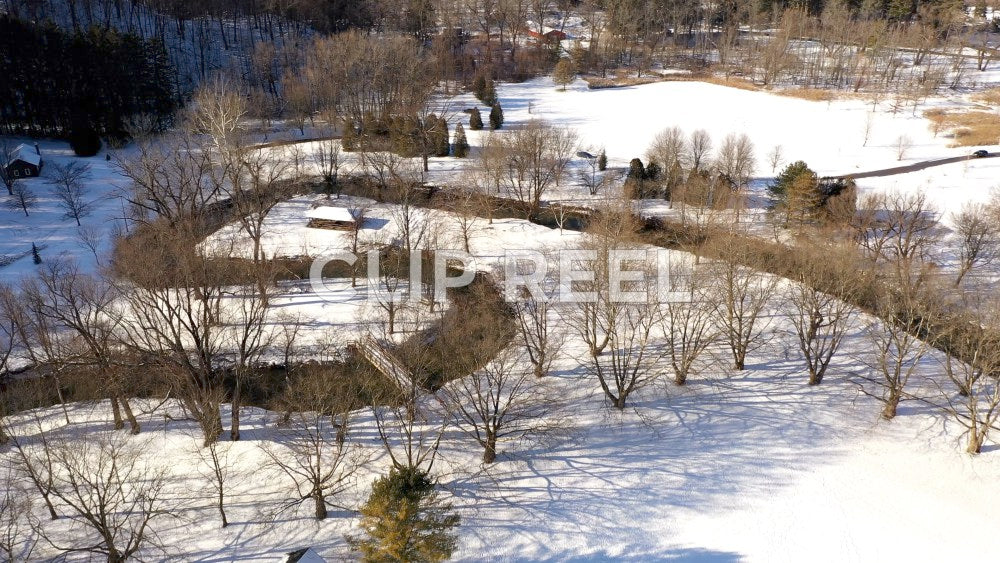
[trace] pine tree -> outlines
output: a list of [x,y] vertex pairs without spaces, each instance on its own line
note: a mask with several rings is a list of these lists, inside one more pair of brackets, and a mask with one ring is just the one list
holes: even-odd
[[75,154],[82,157],[90,157],[96,155],[99,151],[102,145],[98,132],[90,125],[86,123],[78,123],[69,134],[69,143]]
[[630,162],[627,178],[635,180],[641,180],[646,178],[646,170],[640,158],[633,158]]
[[487,78],[481,99],[482,102],[487,105],[493,105],[498,102],[495,83],[492,78]]
[[471,130],[482,130],[484,126],[480,110],[474,107],[470,113],[470,117],[469,124]]
[[604,150],[602,150],[598,158],[597,164],[599,171],[605,171],[607,168],[607,159],[606,154]]
[[475,76],[471,88],[473,93],[476,98],[482,101],[486,91],[486,75],[480,73]]
[[360,553],[363,561],[416,561],[437,562],[449,559],[457,543],[453,530],[459,523],[459,516],[447,513],[451,507],[438,499],[434,484],[425,471],[418,468],[399,468],[394,467],[387,476],[381,477],[373,484],[371,494],[361,510],[361,527],[364,532],[364,537],[349,540]]
[[456,127],[453,145],[453,155],[457,158],[465,158],[468,154],[470,148],[468,143],[463,125],[460,122]]
[[659,179],[661,168],[656,162],[650,161],[646,166],[644,179],[655,180]]
[[489,117],[491,130],[496,130],[501,128],[504,121],[503,111],[499,101],[493,104]]
[[776,197],[783,200],[785,199],[789,188],[800,175],[808,175],[815,178],[816,174],[808,166],[805,162],[800,160],[787,165],[779,175],[775,178],[775,182],[769,186],[769,191]]
[[445,157],[449,156],[451,152],[449,127],[446,119],[442,117],[437,119],[437,124],[435,130],[435,154],[439,157]]

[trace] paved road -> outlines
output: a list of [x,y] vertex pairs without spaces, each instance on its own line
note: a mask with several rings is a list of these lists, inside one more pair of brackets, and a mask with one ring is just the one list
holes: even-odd
[[936,166],[960,162],[972,159],[1000,157],[1000,153],[991,153],[984,157],[973,157],[969,155],[933,160],[923,161],[908,165],[871,171],[829,176],[828,178],[834,179],[839,178],[849,178],[858,179],[876,177],[882,177],[913,172]]

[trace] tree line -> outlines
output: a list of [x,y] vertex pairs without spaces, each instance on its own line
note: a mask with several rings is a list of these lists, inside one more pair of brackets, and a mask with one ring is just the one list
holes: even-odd
[[82,32],[68,33],[50,23],[36,24],[22,21],[6,15],[0,18],[0,68],[0,130],[7,134],[66,137],[76,130],[91,130],[110,137],[124,137],[132,116],[147,115],[158,129],[168,124],[178,103],[171,91],[173,71],[162,46],[157,41],[143,39],[135,35],[94,28]]

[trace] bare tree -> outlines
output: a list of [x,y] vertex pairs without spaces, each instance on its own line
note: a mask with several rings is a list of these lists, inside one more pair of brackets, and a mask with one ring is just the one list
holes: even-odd
[[471,252],[470,243],[479,231],[481,218],[479,212],[481,205],[478,194],[466,189],[456,190],[449,206],[449,210],[454,218],[454,222],[457,228],[461,242],[465,252]]
[[248,113],[248,98],[240,92],[235,84],[223,78],[204,82],[194,94],[188,118],[190,128],[196,132],[206,135],[210,138],[214,149],[222,160],[226,162],[231,160],[229,155],[235,150],[246,145],[246,134],[243,121]]
[[966,203],[961,211],[952,215],[952,222],[954,226],[953,244],[957,247],[959,270],[955,282],[956,287],[960,285],[963,278],[975,267],[981,265],[987,265],[994,261],[1000,251],[1000,226],[996,224],[996,219],[985,206]]
[[911,139],[905,135],[900,135],[894,142],[897,157],[897,161],[903,160],[913,144]]
[[[787,298],[790,308],[788,315],[793,325],[809,376],[809,385],[819,385],[850,326],[854,313],[854,307],[845,300],[852,290],[855,280],[848,280],[846,276],[838,275],[849,266],[844,260],[838,261],[831,258],[829,252],[825,252],[824,257],[814,256],[808,265],[800,270],[797,282],[788,287]],[[816,287],[821,283],[826,284],[826,292]]]
[[749,182],[755,172],[756,166],[753,143],[745,133],[739,134],[731,133],[724,139],[715,162],[717,170],[737,188],[745,187]]
[[863,146],[867,146],[867,143],[870,139],[874,125],[875,115],[873,111],[871,111],[866,114],[866,117],[863,128]]
[[533,367],[534,376],[541,377],[547,375],[552,363],[562,346],[562,339],[554,328],[550,327],[550,317],[553,313],[549,302],[537,299],[529,294],[522,299],[514,303],[518,331],[525,350],[527,359]]
[[518,345],[512,345],[494,355],[482,368],[443,387],[441,391],[442,401],[447,411],[456,419],[458,428],[475,440],[484,449],[482,461],[485,465],[496,461],[499,442],[523,436],[539,426],[541,418],[545,414],[547,401],[538,388],[539,384],[524,365],[525,349]]
[[131,207],[133,220],[147,222],[151,220],[162,219],[173,225],[202,216],[209,203],[216,199],[222,186],[218,176],[210,145],[201,143],[193,134],[181,132],[149,139],[142,139],[136,143],[136,151],[126,153],[114,163],[120,172],[130,180],[129,186],[123,189],[123,195]]
[[340,141],[335,139],[326,139],[318,142],[314,154],[314,158],[320,169],[320,173],[324,183],[324,191],[328,197],[332,194],[336,194],[339,200],[340,194],[340,184],[339,179],[340,171],[344,164],[344,158],[342,154],[342,146]]
[[[37,431],[33,441],[27,436],[22,437],[4,421],[4,434],[9,437],[14,469],[25,476],[42,499],[45,505],[51,520],[57,520],[59,515],[55,508],[53,490],[55,486],[55,462],[53,454],[53,447],[50,443],[50,439],[36,415],[34,427]],[[32,447],[32,441],[37,442],[37,447]],[[22,427],[21,432],[26,432]]]
[[8,191],[8,195],[13,195],[13,189],[17,179],[14,175],[9,173],[8,166],[15,160],[16,154],[16,147],[9,139],[2,139],[0,142],[0,181]]
[[122,429],[127,420],[133,435],[140,433],[140,426],[133,412],[127,396],[130,387],[128,383],[129,370],[120,352],[118,329],[120,323],[115,302],[118,296],[114,286],[80,271],[75,262],[62,260],[47,261],[37,278],[26,281],[22,288],[22,295],[27,308],[52,332],[50,339],[59,338],[58,333],[63,332],[73,335],[76,340],[67,346],[58,361],[67,362],[79,369],[88,368],[101,383],[112,408],[115,429]]
[[275,443],[266,443],[262,447],[272,465],[285,475],[295,490],[295,496],[282,505],[281,510],[286,510],[307,501],[312,501],[315,519],[320,520],[327,518],[331,498],[344,491],[351,477],[364,461],[355,447],[346,442],[346,417],[341,424],[337,422],[336,413],[339,409],[336,400],[339,394],[330,378],[316,377],[299,379],[291,386],[286,400],[297,409],[302,409],[291,416],[291,426],[281,431]]
[[670,290],[675,297],[679,294],[687,294],[685,299],[672,299],[666,303],[662,309],[663,313],[662,326],[667,347],[667,352],[673,373],[674,384],[683,386],[696,369],[696,363],[702,355],[718,338],[717,326],[714,322],[717,306],[717,297],[705,280],[695,277],[693,269],[689,265],[672,262],[670,269]]
[[27,218],[29,215],[29,209],[34,208],[37,203],[37,197],[30,187],[19,181],[12,181],[9,188],[10,193],[9,197],[5,202],[5,206],[12,211],[21,210]]
[[732,355],[734,370],[745,370],[747,356],[766,342],[769,322],[764,313],[777,288],[777,278],[755,270],[745,265],[751,262],[749,250],[736,246],[723,254],[722,260],[707,265],[711,275],[710,287],[717,297],[715,321],[716,326]]
[[143,459],[140,446],[127,442],[121,435],[105,434],[81,440],[65,441],[50,444],[55,475],[52,493],[67,509],[70,515],[91,536],[86,540],[76,541],[74,545],[61,546],[50,537],[44,538],[55,547],[67,553],[81,552],[106,557],[109,562],[122,563],[138,556],[145,550],[158,547],[155,523],[172,514],[166,507],[163,490],[165,470]]
[[217,508],[221,519],[221,527],[225,528],[229,524],[225,508],[226,500],[227,484],[230,480],[230,471],[231,467],[230,456],[232,452],[232,443],[216,442],[211,443],[206,447],[198,447],[196,451],[202,461],[201,474],[210,481]]
[[221,304],[233,280],[223,266],[197,252],[194,243],[198,236],[183,226],[169,228],[154,228],[120,245],[117,268],[121,277],[114,280],[118,294],[122,296],[122,336],[127,348],[162,361],[164,374],[168,374],[186,409],[201,426],[206,445],[218,439],[223,429],[220,408],[225,395],[221,358],[227,339],[225,328],[229,320]]
[[957,318],[950,326],[949,341],[961,359],[945,354],[945,373],[955,386],[955,389],[942,389],[942,393],[948,402],[947,410],[966,430],[967,441],[966,452],[972,454],[980,454],[985,442],[1000,416],[1000,384],[993,375],[1000,367],[1000,354],[995,332],[1000,316],[995,298],[991,295],[976,294],[970,297],[976,301],[968,303],[965,309],[971,314],[970,325]]
[[772,168],[772,173],[776,172],[776,168],[784,162],[783,149],[782,145],[775,145],[772,149],[768,154],[768,162]]
[[8,469],[2,482],[4,491],[0,495],[0,555],[8,561],[26,561],[30,560],[36,546],[38,539],[33,530],[36,525],[32,515],[32,502],[16,484],[16,472]]
[[890,420],[896,416],[899,403],[904,399],[906,387],[911,377],[915,372],[929,347],[928,343],[915,335],[925,334],[930,322],[926,312],[913,297],[890,294],[882,297],[879,302],[878,311],[879,320],[871,324],[866,331],[871,345],[871,365],[880,378],[874,381],[880,392],[865,391],[865,393],[880,400],[884,406],[881,415],[883,419]]
[[260,264],[265,258],[261,243],[265,233],[265,221],[275,205],[290,196],[294,188],[293,184],[282,178],[288,171],[288,164],[267,149],[231,147],[233,160],[226,164],[227,181],[223,179],[220,194],[227,197],[235,213],[239,227],[252,243],[252,258],[255,264]]
[[490,171],[490,176],[496,181],[498,189],[503,190],[523,204],[526,216],[530,217],[537,214],[545,192],[560,180],[575,150],[577,138],[573,130],[553,126],[542,121],[532,120],[520,128],[493,137],[491,142],[481,153],[481,164]]
[[683,131],[678,127],[674,126],[665,129],[656,134],[646,153],[647,162],[654,162],[660,166],[665,173],[673,169],[675,165],[684,168],[688,154]]
[[705,129],[699,129],[692,132],[687,147],[687,154],[686,159],[693,171],[698,171],[707,168],[707,164],[708,156],[712,148],[712,143],[710,135]]
[[[370,393],[378,399],[371,408],[379,438],[394,467],[401,469],[408,468],[420,468],[430,473],[435,461],[439,446],[449,422],[446,417],[436,421],[436,415],[425,394],[426,375],[420,372],[430,359],[428,350],[424,347],[410,347],[405,350],[392,349],[385,345],[386,339],[373,338],[373,345],[378,346],[378,353],[387,360],[381,369],[391,372],[390,378],[396,383],[391,391],[383,389],[385,384],[369,381]],[[376,387],[382,386],[381,393]]]
[[51,165],[52,174],[49,182],[53,187],[53,193],[65,212],[64,217],[72,219],[80,226],[82,218],[90,214],[95,202],[87,199],[84,183],[90,177],[91,165],[77,162],[72,162],[65,165],[55,164]]

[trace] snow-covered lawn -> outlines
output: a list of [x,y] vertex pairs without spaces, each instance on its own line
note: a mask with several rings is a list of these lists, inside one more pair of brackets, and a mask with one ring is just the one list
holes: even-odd
[[[41,177],[20,180],[37,198],[37,204],[28,210],[28,217],[19,209],[0,208],[0,282],[11,283],[26,275],[32,275],[37,269],[32,260],[31,245],[36,245],[43,260],[64,256],[73,256],[85,271],[94,271],[110,249],[111,233],[124,231],[124,207],[118,195],[126,180],[113,167],[113,162],[105,161],[105,150],[95,157],[83,158],[74,156],[67,143],[52,141],[39,142],[44,164]],[[53,173],[53,165],[66,165],[72,162],[85,163],[92,168],[85,183],[85,200],[93,210],[81,220],[82,226],[78,227],[73,219],[67,218],[48,181]],[[6,191],[0,187],[1,199],[7,200]]]
[[[752,357],[746,372],[734,373],[724,368],[725,356],[681,388],[660,381],[645,389],[623,413],[607,408],[596,382],[581,365],[585,346],[563,323],[558,326],[570,338],[551,375],[536,383],[560,400],[547,420],[554,430],[517,443],[506,443],[496,465],[481,467],[479,447],[454,429],[447,432],[434,468],[448,499],[462,516],[458,560],[567,560],[844,561],[979,560],[1000,548],[1000,537],[992,533],[1000,513],[1000,465],[994,445],[976,459],[961,453],[958,427],[927,403],[905,403],[892,423],[878,420],[879,403],[857,391],[855,374],[866,371],[863,320],[859,320],[822,386],[808,387],[788,321],[776,310],[771,324],[778,336]],[[388,468],[369,413],[359,412],[348,440],[372,456],[335,502],[344,506],[322,522],[313,521],[308,504],[275,517],[272,512],[293,493],[289,483],[265,464],[261,444],[281,437],[277,414],[251,408],[244,415],[244,440],[231,446],[232,471],[228,528],[220,530],[208,479],[199,474],[199,432],[193,421],[167,420],[163,414],[182,415],[173,402],[143,415],[144,433],[129,439],[141,445],[149,459],[168,466],[168,501],[178,508],[178,517],[159,529],[168,553],[150,557],[181,561],[274,561],[290,550],[311,545],[331,561],[351,557],[343,534],[356,533],[356,511],[373,479]],[[72,432],[98,432],[109,425],[108,405],[71,405]],[[52,428],[63,425],[61,410],[54,408],[41,413]],[[925,360],[923,374],[933,377],[940,372],[933,357]],[[49,529],[64,538],[66,522],[57,522]],[[916,385],[934,388],[922,375]],[[46,547],[38,555],[55,555]]]

